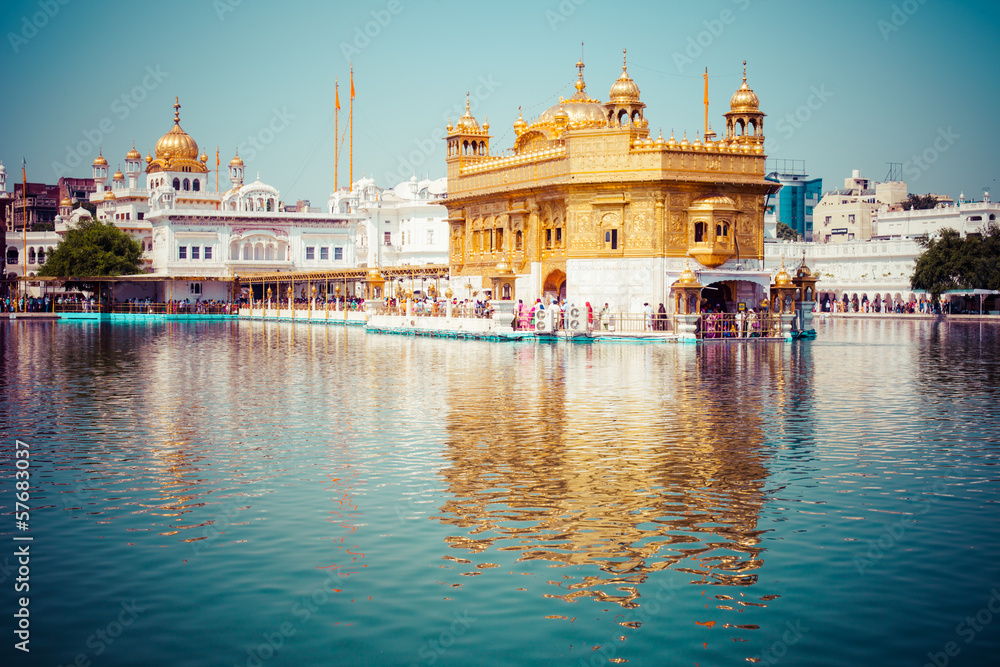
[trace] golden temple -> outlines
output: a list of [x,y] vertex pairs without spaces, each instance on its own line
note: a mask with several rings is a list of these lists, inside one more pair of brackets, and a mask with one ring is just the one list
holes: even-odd
[[612,307],[637,312],[644,301],[670,303],[670,286],[684,270],[684,258],[695,258],[702,283],[715,286],[724,300],[758,302],[766,293],[770,278],[762,269],[765,196],[776,191],[777,185],[765,179],[763,118],[757,95],[747,85],[745,64],[742,84],[730,100],[725,136],[718,139],[707,127],[704,139],[651,138],[645,105],[624,61],[620,77],[612,83],[607,104],[588,96],[581,59],[574,94],[543,112],[530,124],[519,114],[513,125],[516,139],[504,156],[492,153],[489,121],[480,125],[469,110],[447,130],[448,207],[450,228],[450,263],[453,278],[479,282],[499,299],[533,299],[547,294],[577,302],[612,303]]

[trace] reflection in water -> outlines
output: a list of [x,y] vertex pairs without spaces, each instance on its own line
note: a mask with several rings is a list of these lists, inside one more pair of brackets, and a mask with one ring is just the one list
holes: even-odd
[[[549,582],[559,588],[544,595],[569,601],[587,597],[633,610],[642,604],[642,588],[654,573],[668,570],[688,574],[691,584],[748,587],[756,583],[763,552],[757,520],[763,502],[767,459],[764,449],[765,423],[779,416],[790,397],[789,347],[782,345],[702,346],[680,352],[653,346],[607,346],[527,345],[518,347],[513,365],[495,374],[484,389],[458,383],[470,374],[455,373],[445,455],[450,464],[440,472],[452,497],[441,506],[438,520],[462,529],[447,539],[448,546],[476,555],[477,563],[450,555],[446,558],[478,569],[493,566],[491,552],[515,552],[518,561],[541,561],[551,565],[595,566],[593,572]],[[757,603],[720,594],[718,608],[728,610]],[[595,385],[597,378],[614,377],[614,383]],[[594,372],[595,368],[613,367],[616,373]]]

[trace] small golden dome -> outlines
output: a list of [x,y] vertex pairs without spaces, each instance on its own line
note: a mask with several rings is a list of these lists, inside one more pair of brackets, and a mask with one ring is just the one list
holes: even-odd
[[732,112],[759,112],[759,100],[756,94],[749,88],[746,78],[746,61],[744,61],[744,66],[743,81],[741,87],[732,95],[730,104]]
[[625,50],[623,50],[623,71],[621,75],[612,86],[610,90],[609,96],[611,104],[625,104],[638,102],[640,94],[638,86],[628,75],[625,59]]
[[527,124],[524,120],[522,116],[520,106],[519,109],[519,116],[515,121],[513,125],[515,132],[516,136],[520,136],[524,132],[527,127]]
[[488,132],[490,125],[488,121],[488,116],[484,117],[484,122],[482,126],[482,130],[485,132]]
[[151,163],[153,159],[151,155],[149,154],[148,153],[145,159],[146,163],[149,164]]
[[106,191],[104,197],[103,196],[104,201],[112,201],[116,200],[116,196],[114,194],[111,190],[107,190],[109,191]]
[[570,118],[569,114],[561,104],[557,111],[552,115],[553,121],[557,124],[564,125],[569,123]]
[[673,129],[672,128],[670,138],[667,142],[668,147],[675,148],[677,147],[678,143],[675,138],[674,135]]
[[655,141],[656,146],[661,148],[667,146],[667,142],[662,136],[662,131],[660,131],[658,137]]
[[692,202],[690,208],[705,210],[728,209],[735,210],[736,206],[735,202],[727,196],[716,194],[698,198]]
[[700,139],[700,133],[696,134],[696,139],[692,146],[693,150],[703,150],[704,146]]
[[699,287],[700,283],[696,274],[691,269],[688,263],[686,263],[685,269],[681,274],[675,285],[690,287]]
[[786,287],[792,285],[792,281],[790,276],[785,269],[784,264],[782,259],[781,267],[779,271],[775,277],[775,286]]
[[233,167],[240,167],[244,166],[244,162],[239,156],[237,151],[236,156],[230,160],[229,165]]
[[132,150],[131,148],[126,155],[126,160],[137,160],[141,159],[141,154],[136,150],[133,142]]
[[688,149],[692,146],[691,145],[686,136],[686,130],[683,137],[683,138],[679,145],[682,149]]
[[446,127],[446,131],[449,133],[453,132],[454,127],[452,123],[450,116]]
[[61,208],[62,207],[68,207],[72,205],[71,199],[67,198],[63,198],[60,203]]
[[113,180],[120,181],[120,180],[124,180],[124,174],[120,171],[120,167],[115,173],[113,176]]
[[99,151],[99,155],[93,162],[93,166],[107,166],[108,164],[107,160],[103,157],[102,152]]
[[207,154],[203,152],[199,157],[199,161],[203,163],[206,163],[208,159],[208,155]]
[[466,109],[465,112],[458,122],[457,128],[459,131],[470,132],[474,132],[478,133],[480,129],[479,125],[475,118],[471,115],[469,98],[469,94],[467,93]]

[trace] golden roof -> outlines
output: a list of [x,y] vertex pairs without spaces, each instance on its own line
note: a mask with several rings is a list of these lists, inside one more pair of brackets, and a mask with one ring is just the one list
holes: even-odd
[[628,75],[625,59],[625,50],[623,50],[623,71],[621,75],[615,82],[610,89],[609,97],[611,104],[628,104],[638,102],[640,93],[638,86]]
[[709,195],[697,199],[692,202],[690,208],[695,209],[709,210],[720,209],[731,209],[735,210],[736,206],[735,202],[727,196],[723,195]]
[[743,81],[741,87],[732,95],[730,104],[732,112],[759,112],[759,100],[756,94],[748,87],[746,76],[746,61],[744,61]]
[[120,167],[115,173],[113,176],[113,180],[124,180],[124,174],[120,171]]
[[136,150],[133,142],[132,148],[126,155],[126,160],[136,160],[141,159],[141,154]]
[[784,287],[788,286],[792,286],[792,281],[790,276],[785,269],[783,259],[781,265],[779,272],[775,277],[775,286]]
[[62,207],[67,207],[72,205],[72,204],[71,200],[67,197],[61,200],[60,205]]
[[99,156],[93,161],[93,166],[107,166],[108,164],[107,160],[103,156],[101,151],[99,151]]
[[237,149],[236,156],[230,160],[229,165],[235,167],[244,166],[244,161],[239,157]]
[[107,190],[105,193],[104,197],[104,201],[112,201],[116,200],[116,196],[114,194],[111,190]]
[[694,287],[700,287],[701,285],[695,273],[691,270],[690,265],[686,263],[685,269],[681,274],[678,280],[673,284],[677,286]]

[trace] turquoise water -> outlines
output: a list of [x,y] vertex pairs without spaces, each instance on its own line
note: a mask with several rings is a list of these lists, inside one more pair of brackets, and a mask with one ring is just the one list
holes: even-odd
[[[235,322],[107,324],[18,322],[0,324],[0,580],[4,665],[301,665],[634,664],[993,665],[1000,650],[1000,388],[1000,326],[925,322],[819,321],[814,342],[732,345],[498,343],[401,337],[319,325]],[[15,535],[30,542],[30,655],[13,647]],[[15,438],[30,444],[30,533],[14,527]]]

